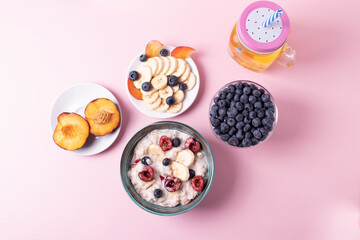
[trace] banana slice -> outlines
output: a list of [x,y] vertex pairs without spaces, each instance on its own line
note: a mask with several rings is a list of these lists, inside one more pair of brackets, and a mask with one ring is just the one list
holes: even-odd
[[186,181],[188,180],[190,176],[188,167],[187,167],[182,164],[173,161],[171,164],[170,168],[171,168],[173,176],[180,179],[182,181]]
[[172,87],[173,93],[177,92],[179,89],[179,84],[177,85]]
[[163,89],[159,90],[159,96],[164,99],[166,99],[168,97],[173,95],[173,89],[169,86],[167,86]]
[[148,182],[144,182],[143,187],[145,189],[147,189],[151,187],[156,181],[154,178],[152,181]]
[[152,109],[154,109],[158,107],[161,103],[161,99],[159,96],[154,102],[150,103],[144,100],[145,104]]
[[152,86],[156,89],[162,89],[166,87],[167,85],[167,77],[164,75],[157,75],[159,76],[155,76],[151,81]]
[[175,100],[175,102],[176,104],[182,102],[184,99],[185,95],[183,91],[181,90],[180,90],[176,92],[175,93],[173,96]]
[[171,56],[166,57],[170,60],[170,66],[168,70],[168,71],[164,74],[168,76],[172,74],[177,70],[178,66],[178,62],[176,58]]
[[151,70],[151,75],[154,76],[157,71],[158,67],[158,61],[153,58],[147,58],[149,59],[145,62],[145,66],[148,66]]
[[151,90],[146,92],[147,91],[143,91],[141,88],[141,94],[142,92],[143,96],[145,95],[149,95],[154,94],[152,93],[159,91],[157,89],[153,88]]
[[191,150],[187,149],[180,151],[177,156],[175,160],[175,161],[180,163],[187,167],[188,167],[194,162],[194,158],[195,158],[194,154]]
[[166,112],[169,108],[170,106],[166,103],[166,99],[162,99],[161,102],[161,104],[156,108],[155,109],[156,111],[161,112]]
[[157,61],[158,65],[157,71],[155,72],[155,76],[159,74],[163,69],[164,65],[164,62],[162,58],[158,57],[154,57],[155,60]]
[[155,158],[159,161],[161,161],[165,158],[165,154],[159,145],[155,144],[151,144],[148,148],[147,151],[148,155],[152,155],[157,157]]
[[172,105],[172,107],[171,105],[167,111],[169,113],[174,113],[172,114],[179,112],[182,108],[182,102],[180,102],[180,103]]
[[192,89],[193,89],[196,84],[196,78],[195,74],[191,73],[190,74],[190,75],[188,79],[183,83],[186,83],[187,85],[187,89],[184,91],[188,91]]
[[177,58],[178,66],[177,70],[171,75],[176,75],[174,76],[179,77],[184,74],[184,73],[186,69],[187,64],[186,61],[180,58]]
[[141,89],[141,86],[143,82],[150,82],[152,76],[151,73],[151,69],[147,66],[141,66],[137,71],[139,74],[139,79],[135,81],[134,80],[134,84],[136,88]]
[[163,68],[160,72],[159,75],[165,75],[165,73],[169,70],[170,64],[170,59],[166,57],[159,57],[163,60],[164,64]]
[[156,91],[149,95],[143,95],[143,100],[147,103],[152,103],[156,101],[159,97],[159,92],[157,89]]
[[182,82],[183,82],[189,78],[191,71],[191,69],[188,63],[186,63],[186,68],[184,73],[179,77],[179,81]]

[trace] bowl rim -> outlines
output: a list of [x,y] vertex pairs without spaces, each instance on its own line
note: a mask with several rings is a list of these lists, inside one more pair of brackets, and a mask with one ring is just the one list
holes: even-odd
[[242,80],[238,79],[227,83],[220,87],[213,96],[210,102],[209,107],[209,112],[214,103],[215,105],[214,100],[219,93],[221,91],[227,87],[238,82],[244,82],[250,84],[248,85],[253,84],[265,90],[270,96],[270,98],[273,103],[275,108],[275,113],[274,111],[275,116],[275,120],[273,123],[273,128],[269,133],[267,137],[262,141],[258,141],[260,142],[254,146],[252,145],[248,147],[243,147],[235,146],[231,145],[224,141],[219,138],[221,137],[214,132],[214,128],[211,123],[210,120],[210,116],[208,123],[210,124],[211,132],[215,135],[216,139],[220,140],[222,143],[228,146],[238,149],[248,149],[259,146],[260,145],[268,140],[274,132],[278,122],[279,116],[279,114],[277,106],[275,99],[271,93],[262,85],[254,81],[248,80]]
[[[199,203],[203,201],[203,200],[210,190],[211,187],[215,176],[215,164],[214,157],[213,153],[209,144],[203,136],[203,135],[193,128],[183,123],[175,121],[158,121],[147,125],[143,127],[139,130],[134,133],[130,138],[124,148],[120,159],[120,164],[119,168],[120,174],[120,178],[122,182],[122,184],[126,192],[132,201],[138,206],[144,210],[153,214],[163,216],[171,216],[181,214],[186,212],[192,209],[198,205]],[[162,125],[164,124],[177,124],[189,129],[194,132],[198,134],[206,144],[208,147],[210,151],[210,160],[207,156],[208,161],[211,161],[213,166],[213,170],[211,175],[209,175],[208,182],[201,197],[197,199],[196,203],[190,207],[178,212],[170,213],[161,213],[147,208],[137,201],[131,196],[130,192],[125,184],[122,180],[123,176],[121,172],[122,163],[124,156],[125,149],[128,147],[131,141],[138,133],[142,131],[146,128],[152,126]],[[146,201],[145,198],[144,201]]]

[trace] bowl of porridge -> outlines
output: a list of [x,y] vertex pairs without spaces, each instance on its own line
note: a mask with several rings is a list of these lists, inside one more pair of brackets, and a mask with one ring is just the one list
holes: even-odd
[[208,144],[201,134],[192,128],[182,123],[171,121],[162,121],[151,124],[145,127],[139,131],[130,139],[125,147],[121,158],[120,169],[120,173],[123,184],[126,191],[132,200],[140,207],[149,212],[160,215],[174,215],[186,212],[200,203],[204,198],[210,189],[214,176],[214,160],[212,152]]

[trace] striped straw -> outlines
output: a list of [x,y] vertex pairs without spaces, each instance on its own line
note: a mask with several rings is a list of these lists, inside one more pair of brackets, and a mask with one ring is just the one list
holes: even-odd
[[275,11],[273,15],[271,16],[264,22],[262,24],[263,27],[267,27],[276,19],[281,15],[282,15],[283,11],[284,10],[278,9],[279,10]]

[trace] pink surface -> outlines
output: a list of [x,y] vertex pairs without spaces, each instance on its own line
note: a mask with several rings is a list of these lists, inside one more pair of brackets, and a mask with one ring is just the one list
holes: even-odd
[[[229,34],[241,12],[251,1],[205,1],[128,1],[0,1],[0,78],[1,84],[0,191],[0,239],[8,240],[41,239],[148,239],[195,239],[354,240],[360,238],[359,219],[360,168],[359,123],[359,49],[356,43],[360,37],[358,15],[355,11],[360,5],[358,1],[350,0],[342,7],[339,1],[276,1],[286,10],[292,24],[289,43],[297,49],[298,63],[290,70],[276,65],[263,74],[251,72],[237,65],[226,52]],[[131,59],[152,39],[158,39],[170,45],[188,45],[197,49],[194,57],[201,74],[202,86],[196,102],[186,113],[173,119],[190,125],[204,135],[214,151],[216,162],[216,172],[213,187],[202,203],[188,213],[172,217],[155,216],[142,210],[133,203],[123,189],[119,175],[119,160],[124,146],[132,134],[145,125],[155,121],[134,109],[127,97],[123,82],[125,73]],[[52,142],[49,117],[52,102],[63,89],[81,82],[95,82],[110,89],[118,99],[124,111],[123,129],[114,145],[101,154],[88,157],[78,156],[60,149]],[[264,85],[275,97],[279,110],[279,123],[272,137],[265,144],[249,149],[236,149],[220,144],[210,130],[207,118],[208,106],[213,94],[225,83],[237,79],[250,79]],[[331,17],[342,8],[350,13]]]

